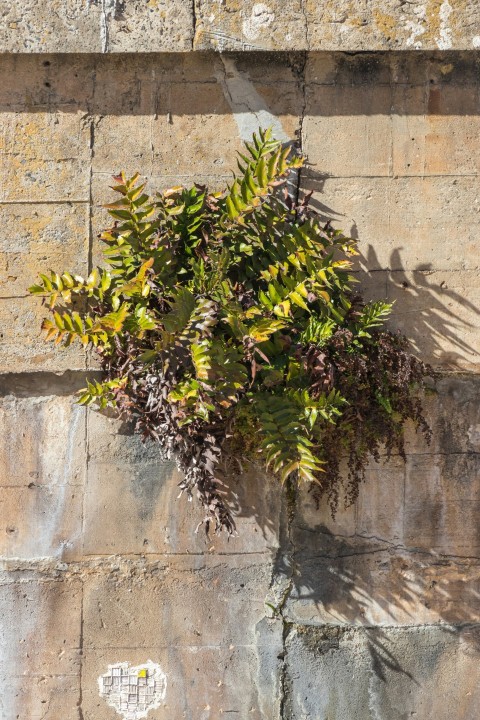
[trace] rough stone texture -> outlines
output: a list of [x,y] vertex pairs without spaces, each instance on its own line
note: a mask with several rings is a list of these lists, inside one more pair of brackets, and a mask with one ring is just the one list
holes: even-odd
[[1,52],[26,53],[40,53],[63,52],[75,53],[124,52],[157,52],[190,50],[192,46],[193,26],[192,4],[187,0],[177,0],[173,3],[166,0],[131,0],[126,3],[119,0],[53,0],[41,5],[34,0],[24,3],[13,3],[4,1],[0,4],[1,26]]
[[400,3],[390,0],[333,1],[293,0],[287,4],[279,0],[176,0],[172,2],[165,0],[69,0],[65,1],[51,0],[43,4],[1,0],[0,50],[9,53],[101,53],[179,52],[204,49],[227,50],[289,50],[354,51],[474,49],[480,47],[480,13],[476,5],[462,0],[415,0],[409,3]]
[[303,49],[307,50],[342,51],[438,49],[442,50],[475,48],[479,46],[480,14],[476,6],[463,0],[429,0],[425,2],[398,3],[393,0],[364,0],[355,3],[348,0],[318,2],[314,0],[296,0],[285,5],[278,0],[269,0],[265,2],[229,0],[220,3],[215,0],[195,0],[196,22],[195,48],[214,48],[221,51],[236,49],[249,50],[256,49],[279,50]]
[[27,295],[27,288],[38,280],[38,272],[40,267],[46,268],[56,266],[66,267],[77,266],[79,274],[86,275],[88,268],[89,222],[89,208],[87,203],[75,203],[68,202],[51,204],[45,203],[5,204],[0,206],[0,297],[12,298]]
[[[76,50],[72,55],[0,54],[0,466],[0,720],[110,720],[117,715],[99,694],[97,680],[112,663],[159,663],[167,676],[166,701],[147,716],[153,720],[215,720],[228,716],[271,720],[476,719],[478,715],[480,598],[480,427],[478,237],[478,57],[472,53],[272,53],[125,55],[132,50],[190,49],[194,26],[190,3],[77,3],[51,12],[28,3],[17,19],[11,2],[4,11],[11,51]],[[46,310],[25,292],[38,270],[48,267],[86,272],[102,258],[97,234],[109,221],[101,204],[110,200],[109,178],[121,169],[145,174],[150,190],[199,180],[220,189],[228,179],[239,145],[260,125],[271,125],[282,142],[294,141],[298,128],[310,165],[300,175],[299,192],[313,189],[312,201],[326,218],[359,239],[361,254],[354,269],[368,297],[396,299],[392,325],[406,333],[419,353],[443,371],[425,401],[434,436],[430,447],[409,426],[406,436],[407,463],[396,457],[370,465],[355,508],[340,508],[335,520],[302,487],[292,508],[276,483],[250,468],[228,468],[229,494],[238,514],[239,536],[230,540],[193,533],[203,516],[196,504],[178,496],[178,473],[153,444],[143,445],[120,420],[73,406],[73,397],[96,362],[77,347],[62,352],[43,343],[39,327]],[[297,3],[264,9],[229,1],[196,3],[196,47],[323,47],[434,47],[451,34],[453,47],[472,47],[477,9],[465,6],[463,31],[456,2],[449,16],[444,2],[420,3],[394,4],[382,3],[382,19],[372,3]],[[119,52],[109,57],[87,54],[104,50]]]

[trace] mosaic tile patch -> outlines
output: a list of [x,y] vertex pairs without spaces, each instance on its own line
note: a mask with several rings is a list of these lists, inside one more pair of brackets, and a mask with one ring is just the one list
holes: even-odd
[[139,720],[146,717],[149,711],[159,707],[166,695],[167,677],[159,665],[149,660],[144,665],[132,666],[127,662],[116,663],[108,666],[108,671],[99,677],[98,681],[100,694],[106,701],[109,706],[114,708],[118,714],[122,715],[125,720]]

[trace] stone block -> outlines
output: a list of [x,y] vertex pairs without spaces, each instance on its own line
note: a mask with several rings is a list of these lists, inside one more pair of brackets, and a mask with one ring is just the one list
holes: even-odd
[[139,0],[135,0],[121,4],[114,3],[114,7],[108,15],[106,24],[107,40],[106,51],[114,53],[131,53],[177,52],[188,51],[192,49],[193,34],[193,19],[192,4],[183,0],[172,2],[168,0],[151,0],[146,3]]
[[363,0],[352,5],[346,0],[339,2],[328,2],[320,5],[314,0],[306,0],[304,7],[308,31],[307,41],[309,50],[345,51],[392,50],[446,50],[453,48],[459,50],[475,47],[479,16],[478,10],[472,6],[468,8],[459,0],[455,0],[451,3],[439,2],[431,6],[418,3],[400,6],[392,0]]
[[[381,626],[446,623],[478,623],[480,618],[479,590],[480,568],[478,557],[478,534],[475,524],[477,476],[474,469],[460,480],[452,479],[451,471],[434,482],[432,467],[441,461],[428,455],[409,457],[406,466],[397,458],[384,466],[377,466],[377,473],[370,467],[355,508],[341,510],[333,521],[323,503],[315,515],[308,495],[299,497],[291,536],[294,572],[285,611],[288,620],[295,624],[320,625],[325,623]],[[461,505],[465,522],[458,521]]]
[[280,677],[281,665],[281,644],[272,646],[209,646],[173,647],[158,646],[139,649],[138,647],[100,650],[86,650],[82,676],[82,710],[86,720],[110,720],[114,711],[98,693],[98,678],[108,670],[111,663],[126,662],[131,666],[137,666],[150,660],[160,665],[167,678],[165,696],[159,708],[149,710],[148,717],[154,720],[166,720],[183,717],[200,718],[221,718],[230,714],[245,718],[260,717],[264,720],[277,720],[281,701]]
[[24,559],[44,557],[56,557],[60,559],[69,559],[78,555],[81,544],[83,488],[61,485],[50,487],[44,486],[36,487],[0,487],[0,516],[2,520],[0,527],[0,556],[4,558],[20,558]]
[[110,559],[107,567],[102,566],[102,572],[86,578],[84,600],[84,643],[86,648],[113,651],[128,648],[214,646],[255,645],[255,628],[264,616],[264,598],[271,580],[271,568],[267,558],[258,555],[227,557],[203,554],[185,555],[148,561],[137,558],[124,568],[120,560]]
[[318,172],[309,169],[302,177],[302,188],[314,190],[312,204],[326,220],[331,219],[334,225],[359,241],[360,265],[369,271],[380,269],[417,271],[426,270],[441,270],[445,271],[474,270],[478,267],[480,211],[477,201],[478,181],[477,177],[379,178],[327,178],[321,175],[321,166]]
[[90,126],[78,112],[49,112],[44,109],[36,113],[20,113],[6,112],[2,114],[2,122],[5,128],[4,135],[4,152],[0,157],[0,167],[4,180],[0,200],[7,201],[37,202],[59,200],[89,201],[90,151]]
[[2,641],[2,656],[0,660],[0,675],[12,677],[57,677],[62,676],[73,677],[78,674],[80,661],[81,608],[82,586],[79,579],[54,579],[37,575],[28,580],[24,579],[21,573],[10,572],[1,576],[0,585],[0,601],[2,608],[0,624]]
[[419,627],[400,629],[350,629],[327,626],[322,628],[297,628],[292,630],[287,639],[286,669],[286,686],[288,690],[286,705],[287,716],[293,720],[311,720],[319,718],[369,720],[373,717],[395,719],[413,716],[419,720],[426,720],[433,717],[443,720],[458,717],[474,720],[479,702],[478,679],[478,628],[434,627]]
[[147,56],[131,57],[122,55],[98,59],[96,66],[96,79],[94,96],[91,111],[94,118],[92,168],[94,172],[105,172],[111,175],[123,170],[130,175],[140,172],[148,176],[152,175],[152,127],[155,108],[156,79],[151,59]]
[[[368,86],[375,87],[393,86],[394,95],[399,103],[398,108],[409,114],[418,115],[428,106],[424,99],[429,97],[431,88],[439,88],[447,85],[454,86],[458,93],[456,108],[472,107],[472,95],[478,82],[478,60],[475,54],[467,52],[445,52],[440,53],[422,52],[391,52],[384,54],[377,52],[345,53],[311,52],[307,54],[305,69],[305,80],[308,94],[314,95],[316,85],[334,85],[345,89],[362,85],[367,90]],[[419,87],[423,87],[425,96],[412,91]],[[457,114],[453,106],[448,114]]]
[[75,403],[71,396],[61,397],[55,395],[56,387],[51,380],[50,395],[33,397],[17,397],[11,394],[0,398],[0,435],[3,441],[0,450],[0,486],[25,490],[39,488],[53,489],[68,486],[83,486],[85,470],[85,409]]
[[[318,85],[333,85],[343,88],[347,94],[347,88],[362,86],[366,90],[375,88],[391,86],[393,79],[398,83],[403,81],[405,76],[404,62],[409,69],[409,55],[392,53],[385,55],[373,52],[356,54],[311,52],[307,54],[305,69],[305,76],[306,90],[313,103]],[[418,81],[420,74],[418,59],[410,64],[414,66],[414,71],[407,76],[411,82]],[[429,67],[426,57],[424,66]],[[377,100],[377,108],[381,106]],[[354,105],[352,104],[352,112],[354,112]]]
[[[271,64],[264,58],[259,60],[260,66],[251,76],[244,62],[230,56],[212,58],[210,67],[205,68],[206,79],[202,82],[164,83],[159,86],[152,140],[155,149],[154,160],[155,174],[179,178],[193,175],[228,176],[236,167],[236,151],[241,149],[243,140],[249,139],[259,126],[272,126],[275,135],[282,141],[294,139],[301,102],[299,83],[295,81],[291,68],[285,62],[276,68],[275,83],[268,80]],[[216,82],[211,82],[211,75],[215,76]],[[259,69],[265,70],[261,78]]]
[[392,319],[388,322],[391,328],[401,330],[410,340],[414,351],[420,358],[436,367],[457,370],[476,371],[479,363],[479,317],[480,297],[478,272],[471,270],[447,272],[449,271],[418,270],[413,272],[399,271],[390,273],[387,291],[387,300],[396,302]]
[[100,117],[95,123],[95,150],[92,162],[92,166],[95,172],[102,172],[111,175],[117,174],[122,170],[126,172],[128,176],[133,176],[137,171],[150,176],[152,172],[152,130],[153,120],[152,113],[147,111],[144,115],[137,114],[134,118],[127,116],[112,116]]
[[2,686],[2,696],[0,700],[0,720],[7,720],[12,717],[18,720],[30,720],[38,718],[45,720],[77,720],[79,709],[80,685],[79,676],[57,676],[53,677],[42,674],[24,677],[18,675],[14,677],[0,674],[0,682]]
[[267,4],[248,0],[241,2],[230,0],[220,5],[212,0],[195,0],[196,28],[194,47],[198,49],[214,49],[218,51],[233,50],[279,50],[298,50],[307,48],[307,31],[306,20],[300,0],[295,0],[287,5],[271,2]]
[[[365,483],[361,488],[356,509],[356,534],[363,536],[379,537],[390,543],[394,544],[403,541],[403,502],[404,498],[406,465],[401,457],[394,455],[389,460],[382,458],[378,463],[371,459],[367,470]],[[428,450],[426,443],[423,450]]]
[[27,720],[35,718],[75,720],[78,716],[78,705],[80,701],[80,659],[81,613],[81,582],[73,580],[66,581],[46,579],[39,576],[27,582],[21,574],[12,573],[0,578],[0,603],[1,607],[0,632],[2,651],[0,662],[0,680],[2,687],[0,702],[0,719],[5,720],[12,718]]
[[476,139],[478,135],[480,119],[477,110],[477,85],[429,84],[425,86],[397,86],[394,91],[392,114],[392,129],[393,175],[398,176],[429,176],[478,175],[480,160]]
[[420,432],[416,434],[412,425],[406,427],[405,441],[407,453],[413,455],[431,453],[449,454],[478,453],[480,449],[480,402],[479,393],[480,389],[479,378],[474,374],[469,375],[445,375],[438,378],[422,400],[426,418],[432,429],[432,438],[431,445],[427,447]]
[[[479,537],[476,520],[478,513],[479,489],[476,451],[469,453],[470,443],[467,428],[475,418],[466,400],[469,390],[476,387],[474,379],[445,378],[445,388],[440,382],[439,397],[431,396],[435,404],[428,410],[436,416],[435,407],[439,406],[443,414],[456,415],[465,406],[465,421],[453,422],[451,445],[441,446],[450,431],[440,413],[435,426],[432,451],[418,444],[408,447],[419,454],[408,455],[406,464],[398,457],[391,458],[389,462],[371,463],[355,506],[345,511],[341,504],[336,517],[332,519],[325,501],[317,509],[311,495],[304,491],[299,494],[292,531],[293,563],[295,570],[292,589],[286,604],[288,618],[294,623],[307,624],[338,623],[376,625],[398,625],[444,623],[478,623],[480,615],[478,600],[479,567],[478,554]],[[458,410],[453,410],[452,394],[459,399]],[[467,437],[459,442],[462,429]],[[474,393],[470,404],[476,405]]]
[[184,177],[190,177],[195,174],[202,175],[227,175],[234,166],[236,161],[235,152],[241,149],[241,142],[234,116],[224,94],[221,82],[195,86],[176,84],[169,86],[160,86],[156,117],[152,125],[152,135],[154,150],[154,167],[156,176],[169,176],[173,186],[175,180],[181,183]]
[[[229,539],[223,536],[206,537],[202,527],[195,534],[195,529],[204,516],[196,498],[190,503],[185,496],[178,498],[180,476],[173,463],[162,461],[160,447],[149,441],[144,446],[139,436],[133,435],[132,429],[91,410],[89,414],[89,464],[85,506],[85,525],[84,550],[86,554],[139,553],[144,554],[167,553],[203,553],[208,550],[223,554],[250,553],[270,553],[278,547],[278,527],[282,495],[277,483],[260,472],[246,469],[238,478],[238,469],[232,467],[232,475],[225,478],[229,488],[228,498],[236,517],[238,536]],[[116,499],[112,503],[112,492]]]
[[53,269],[57,271],[72,270],[84,276],[88,275],[89,219],[89,208],[86,203],[28,204],[0,204],[0,297],[25,296],[28,287],[38,281],[38,273]]
[[407,467],[405,490],[405,498],[404,541],[406,545],[429,550],[442,554],[468,557],[477,555],[480,542],[477,518],[480,505],[480,489],[479,458],[477,454],[461,454],[419,455],[410,458]]
[[51,397],[19,398],[8,396],[2,399],[0,413],[0,430],[4,443],[0,458],[0,515],[3,519],[0,537],[0,554],[5,557],[73,557],[81,546],[81,538],[85,449],[85,426],[84,409],[74,405],[70,397],[62,398]]
[[339,177],[378,176],[390,176],[392,169],[391,151],[392,145],[392,128],[390,115],[392,103],[392,90],[390,86],[376,85],[372,83],[368,85],[343,86],[339,85],[314,85],[307,87],[306,109],[302,127],[303,149],[314,172],[327,176]]
[[302,551],[295,557],[296,571],[292,588],[285,606],[285,616],[289,622],[299,625],[317,625],[330,624],[380,626],[397,626],[478,623],[480,618],[480,604],[478,600],[480,584],[480,566],[478,560],[455,560],[428,553],[413,553],[377,540],[347,539],[326,534],[318,534],[309,551]]
[[50,0],[48,5],[40,5],[35,0],[19,3],[2,1],[0,8],[2,19],[2,33],[0,37],[2,45],[2,52],[19,53],[33,53],[84,52],[95,53],[106,49],[102,36],[105,20],[102,16],[103,6],[99,3],[91,3],[87,0]]
[[0,56],[0,70],[2,77],[0,92],[0,105],[2,111],[11,110],[32,112],[35,107],[44,112],[47,106],[52,112],[57,108],[69,106],[73,110],[76,106],[84,110],[92,101],[95,73],[95,60],[90,56],[70,55],[72,56],[37,54],[30,55],[4,54]]
[[38,298],[34,297],[8,299],[0,297],[0,373],[35,371],[47,371],[60,372],[64,370],[83,370],[86,366],[85,351],[78,342],[67,348],[60,348],[51,342],[45,342],[45,334],[41,329],[41,322],[49,314]]

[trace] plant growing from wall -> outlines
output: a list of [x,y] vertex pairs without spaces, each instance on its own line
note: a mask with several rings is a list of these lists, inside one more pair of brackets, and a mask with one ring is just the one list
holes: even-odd
[[289,173],[303,164],[303,159],[272,138],[269,130],[257,133],[238,159],[239,172],[225,192],[212,194],[204,186],[174,187],[151,197],[136,177],[114,177],[118,200],[107,207],[115,223],[102,234],[106,267],[93,270],[87,279],[70,272],[43,274],[29,292],[44,297],[52,314],[42,323],[48,340],[67,346],[77,341],[94,349],[100,358],[105,380],[89,382],[77,401],[82,404],[116,408],[120,414],[134,420],[137,431],[159,442],[165,455],[175,457],[184,477],[180,486],[188,495],[196,493],[205,510],[205,524],[232,534],[236,526],[226,499],[222,462],[226,456],[242,453],[263,464],[281,480],[310,482],[317,496],[325,494],[335,512],[342,486],[340,459],[347,458],[346,502],[354,502],[370,455],[378,460],[381,447],[404,456],[403,425],[410,418],[429,440],[430,432],[416,391],[432,370],[409,353],[407,339],[383,328],[392,305],[384,302],[363,302],[350,271],[350,256],[356,254],[356,243],[322,221],[309,205],[309,197],[298,203],[286,190]]

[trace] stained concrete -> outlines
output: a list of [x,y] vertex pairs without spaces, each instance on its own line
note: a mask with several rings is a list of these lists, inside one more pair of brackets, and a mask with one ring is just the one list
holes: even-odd
[[3,1],[1,6],[0,51],[12,53],[45,53],[50,52],[93,53],[186,52],[193,50],[212,49],[223,51],[282,50],[336,51],[428,50],[473,49],[480,47],[480,14],[477,5],[463,0],[417,0],[407,3],[384,0],[337,1],[295,0],[285,3],[280,0],[170,0],[65,0],[51,0],[41,5],[35,2]]
[[[346,20],[342,9],[291,3],[281,25],[268,8],[251,17],[255,4],[223,3],[196,2],[194,26],[188,14],[151,16],[152,5],[77,4],[54,11],[41,35],[42,11],[29,5],[17,21],[11,3],[3,17],[18,25],[9,34],[11,54],[0,55],[0,165],[3,181],[0,187],[0,619],[0,720],[111,720],[118,715],[99,694],[98,679],[114,663],[157,663],[168,678],[165,700],[148,714],[149,720],[240,718],[342,720],[458,718],[475,720],[478,714],[480,593],[479,476],[480,432],[478,358],[478,58],[471,52],[396,53],[256,52],[253,46],[306,48],[305,18],[309,18],[309,45],[343,42],[343,48],[438,47],[438,37],[472,48],[477,11],[469,7],[461,30],[457,3],[426,3],[425,23],[412,3],[402,11],[415,26],[407,36],[397,8],[384,3],[383,29],[399,21],[388,42],[372,20],[375,3],[349,5]],[[390,326],[404,331],[418,353],[441,371],[423,402],[434,433],[430,447],[409,425],[406,430],[407,461],[371,462],[355,508],[340,507],[336,518],[303,487],[289,504],[277,483],[243,460],[227,470],[239,535],[229,540],[193,532],[203,516],[196,504],[177,497],[179,476],[172,462],[163,461],[158,446],[143,443],[123,421],[72,404],[87,372],[96,373],[93,358],[77,347],[64,352],[43,343],[39,327],[45,309],[25,292],[37,270],[50,266],[85,273],[101,258],[98,234],[107,219],[101,204],[111,199],[110,176],[122,169],[144,172],[150,189],[202,180],[217,188],[224,186],[241,142],[260,124],[272,126],[283,141],[296,139],[296,130],[311,164],[299,174],[299,193],[313,189],[312,201],[324,217],[358,238],[361,253],[354,270],[368,297],[397,300]],[[220,45],[250,53],[185,52],[188,48]],[[124,54],[134,50],[176,50],[159,54]],[[155,47],[149,45],[148,23],[155,24]],[[33,53],[57,49],[61,39],[64,55]]]

